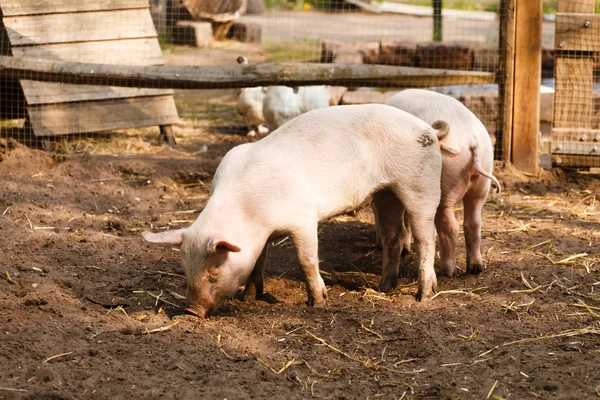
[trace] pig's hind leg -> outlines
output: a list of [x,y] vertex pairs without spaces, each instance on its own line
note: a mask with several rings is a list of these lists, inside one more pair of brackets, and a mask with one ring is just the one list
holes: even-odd
[[295,248],[298,262],[302,270],[307,287],[308,297],[308,306],[321,307],[325,304],[327,296],[327,290],[323,280],[319,272],[318,247],[317,222],[315,217],[315,222],[291,229],[290,237]]
[[383,249],[383,255],[382,276],[379,287],[380,291],[384,292],[388,292],[396,287],[398,283],[398,276],[400,260],[404,238],[407,234],[404,222],[404,208],[399,200],[392,192],[384,190],[375,194],[373,201],[373,209],[376,216],[376,227]]
[[425,300],[430,297],[437,288],[437,280],[434,268],[435,246],[435,215],[440,199],[440,189],[433,186],[424,185],[418,189],[408,190],[397,189],[395,192],[402,202],[410,220],[410,226],[416,252],[418,263],[418,286],[417,299],[421,300]]
[[488,179],[480,175],[466,194],[463,200],[464,208],[464,231],[467,255],[467,259],[466,272],[472,274],[479,274],[483,269],[483,262],[480,249],[482,218],[482,210],[490,188],[491,183]]

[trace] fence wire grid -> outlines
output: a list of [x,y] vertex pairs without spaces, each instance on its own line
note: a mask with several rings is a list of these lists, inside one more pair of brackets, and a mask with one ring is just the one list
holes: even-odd
[[[500,20],[506,13],[499,0],[303,0],[122,0],[107,2],[0,0],[2,16],[0,55],[41,59],[121,65],[207,66],[236,64],[239,56],[244,56],[250,64],[262,62],[345,63],[384,65],[490,73],[496,73],[502,60],[499,45]],[[33,73],[30,79],[2,80],[0,86],[2,122],[0,136],[62,152],[102,151],[104,144],[125,139],[127,144],[118,148],[108,146],[106,151],[142,151],[161,146],[161,138],[177,137],[179,145],[190,143],[202,144],[203,134],[242,135],[266,132],[269,123],[240,114],[240,89],[226,88],[195,90],[82,85],[71,83],[67,75],[62,82],[40,82]],[[557,1],[544,2],[543,49],[542,134],[556,142],[560,128],[590,129],[586,137],[596,139],[594,130],[598,129],[597,106],[590,88],[594,86],[594,42],[590,40],[580,49],[553,49]],[[500,128],[498,124],[500,103],[497,84],[466,84],[460,79],[446,78],[432,89],[458,98],[482,120],[494,142]],[[319,95],[327,96],[327,105],[342,104],[381,103],[403,88],[392,85],[372,86],[367,83],[354,87],[330,87]],[[558,105],[553,115],[554,87],[569,87],[564,97],[557,96],[557,104],[570,105],[566,112]],[[593,14],[594,0],[568,1],[574,7],[592,7]],[[553,164],[571,165],[563,155],[560,160],[553,154]],[[558,76],[564,68],[568,71],[566,78],[554,80],[554,70]],[[554,65],[555,52],[560,53],[562,62]],[[427,86],[416,77],[413,86]],[[503,156],[497,145],[496,158]]]

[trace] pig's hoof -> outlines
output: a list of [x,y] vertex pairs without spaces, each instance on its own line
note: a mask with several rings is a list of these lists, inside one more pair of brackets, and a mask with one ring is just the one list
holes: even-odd
[[450,278],[454,276],[455,274],[455,267],[453,266],[442,266],[438,271],[438,275],[441,276],[450,277]]
[[325,286],[323,286],[322,290],[321,290],[313,295],[309,294],[308,305],[315,308],[322,308],[325,306],[327,297],[327,290]]
[[205,318],[206,314],[207,313],[203,310],[190,307],[187,308],[183,310],[186,314],[195,316],[201,318]]
[[468,265],[467,266],[467,271],[465,271],[469,274],[476,274],[474,275],[480,274],[483,270],[483,265],[480,263],[473,263]]
[[382,278],[379,288],[381,292],[386,293],[390,292],[390,291],[396,287],[398,283],[398,279],[386,279]]
[[235,299],[239,301],[244,301],[246,292],[244,289],[239,289],[235,295],[234,296]]
[[435,282],[431,284],[420,285],[416,296],[417,301],[423,302],[429,300],[432,296],[435,291],[437,291],[437,283]]
[[274,297],[274,296],[267,292],[262,292],[264,293],[258,294],[256,296],[256,300],[264,301],[265,302],[269,304],[276,304],[280,302]]

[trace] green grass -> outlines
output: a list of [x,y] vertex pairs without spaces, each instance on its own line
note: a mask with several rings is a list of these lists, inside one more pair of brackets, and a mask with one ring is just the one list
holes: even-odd
[[289,43],[273,42],[263,41],[263,47],[266,54],[266,60],[269,62],[317,62],[320,60],[321,50],[321,42],[317,43],[313,41],[301,41]]

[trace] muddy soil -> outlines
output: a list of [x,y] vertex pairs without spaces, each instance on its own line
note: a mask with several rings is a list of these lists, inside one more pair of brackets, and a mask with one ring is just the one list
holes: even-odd
[[[523,176],[498,164],[496,170],[505,191],[486,203],[482,249],[487,266],[479,276],[460,274],[454,278],[438,278],[439,292],[430,302],[415,301],[415,259],[411,254],[403,260],[401,284],[388,296],[377,292],[382,254],[374,244],[373,214],[366,209],[356,217],[338,217],[320,224],[320,260],[329,295],[326,309],[309,309],[305,288],[289,241],[274,243],[268,258],[266,288],[279,302],[274,304],[249,299],[228,301],[217,314],[203,321],[183,314],[185,284],[177,247],[147,245],[140,236],[141,230],[185,227],[197,217],[207,200],[211,179],[223,154],[234,145],[251,140],[228,129],[209,128],[180,132],[180,144],[173,149],[157,143],[157,132],[121,133],[51,153],[30,149],[10,139],[0,144],[0,399],[166,398],[405,399],[592,399],[600,397],[600,264],[598,260],[599,181],[591,174],[557,172],[536,177]],[[457,260],[462,269],[466,260],[462,232]]]

